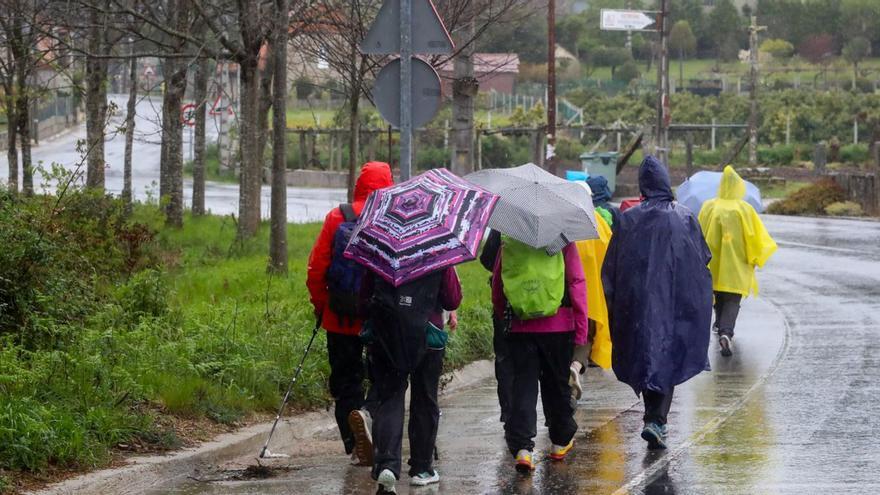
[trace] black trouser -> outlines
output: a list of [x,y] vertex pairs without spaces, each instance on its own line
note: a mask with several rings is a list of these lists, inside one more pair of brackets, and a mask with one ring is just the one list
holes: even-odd
[[733,338],[736,321],[739,312],[742,295],[733,293],[714,291],[715,301],[714,305],[716,322],[715,325],[718,329],[718,335],[724,335]]
[[347,454],[351,454],[355,445],[355,439],[348,422],[348,417],[351,411],[363,408],[372,413],[375,408],[375,392],[371,388],[365,400],[364,383],[366,368],[364,357],[364,346],[359,336],[346,335],[333,332],[326,332],[327,338],[327,349],[330,367],[329,388],[335,403],[335,417]]
[[509,410],[511,401],[513,381],[513,373],[514,369],[512,359],[509,354],[509,349],[506,326],[504,320],[493,316],[493,327],[494,331],[493,340],[493,345],[495,357],[495,375],[497,383],[497,392],[501,413],[501,422],[505,422],[509,416]]
[[513,366],[512,399],[509,416],[505,424],[505,438],[510,451],[514,456],[520,449],[533,450],[535,443],[537,415],[536,408],[539,385],[551,442],[557,445],[567,445],[576,433],[577,425],[573,417],[574,408],[570,399],[569,372],[573,349],[573,332],[557,333],[510,333],[508,339],[509,351]]
[[401,469],[401,455],[407,383],[408,378],[412,386],[408,430],[410,446],[409,475],[413,476],[433,470],[433,457],[439,422],[438,388],[445,350],[428,350],[414,372],[407,374],[396,369],[381,346],[377,344],[372,355],[373,360],[374,388],[377,392],[378,403],[372,426],[374,449],[373,479],[377,479],[382,470],[389,468],[399,480]]
[[671,406],[674,390],[674,386],[666,394],[649,390],[645,390],[642,392],[645,405],[645,413],[643,418],[645,423],[655,423],[661,425],[667,424],[667,417]]

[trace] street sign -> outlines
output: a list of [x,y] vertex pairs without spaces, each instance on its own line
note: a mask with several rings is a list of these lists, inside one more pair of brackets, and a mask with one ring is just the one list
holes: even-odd
[[601,9],[600,30],[607,30],[632,31],[640,31],[655,23],[655,19],[648,15],[645,11],[625,10]]
[[[440,77],[431,65],[418,58],[412,58],[412,79],[411,92],[412,124],[413,128],[419,128],[431,120],[439,109],[441,98],[441,86]],[[400,78],[401,64],[400,59],[396,59],[384,66],[378,74],[373,91],[373,98],[375,103],[384,119],[395,127],[400,127]]]
[[[453,49],[453,43],[431,0],[412,0],[412,53],[439,54],[451,53]],[[360,45],[361,52],[365,54],[382,55],[396,54],[401,52],[400,35],[400,26],[401,0],[386,0],[381,7],[376,19],[370,28],[368,33]]]
[[188,103],[181,107],[181,112],[180,117],[181,123],[191,127],[195,125],[195,118],[196,104],[192,103]]

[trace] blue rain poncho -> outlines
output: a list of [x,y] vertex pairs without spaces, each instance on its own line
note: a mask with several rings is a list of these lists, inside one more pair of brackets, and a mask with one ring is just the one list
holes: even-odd
[[711,257],[696,217],[690,210],[674,202],[667,170],[654,158],[649,156],[642,163],[639,174],[639,183],[644,202],[620,215],[616,232],[611,238],[603,269],[603,283],[609,310],[612,345],[612,365],[617,378],[632,387],[637,394],[647,390],[665,393],[672,387],[684,382],[708,368],[708,353],[713,297],[711,276],[707,266]]

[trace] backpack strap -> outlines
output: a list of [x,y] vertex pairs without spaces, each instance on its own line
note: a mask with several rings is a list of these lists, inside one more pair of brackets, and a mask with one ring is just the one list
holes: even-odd
[[357,220],[359,216],[355,212],[352,205],[348,203],[340,204],[339,208],[344,218],[344,222],[353,222]]

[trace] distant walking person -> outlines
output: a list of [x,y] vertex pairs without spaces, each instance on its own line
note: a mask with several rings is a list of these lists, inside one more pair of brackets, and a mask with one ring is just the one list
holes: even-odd
[[543,249],[536,249],[502,235],[500,250],[496,257],[492,278],[492,300],[496,319],[505,322],[507,358],[510,362],[510,394],[504,426],[506,441],[518,471],[529,474],[535,467],[533,458],[534,438],[537,434],[537,402],[539,387],[552,446],[549,456],[554,461],[563,460],[571,449],[577,429],[569,384],[574,347],[586,345],[588,334],[586,288],[583,269],[575,243],[568,244],[561,252],[551,256]]
[[603,281],[610,317],[612,348],[612,366],[618,379],[631,386],[636,393],[643,395],[645,404],[644,427],[641,435],[651,449],[666,448],[666,425],[675,387],[708,368],[708,352],[712,307],[712,281],[707,265],[711,257],[695,215],[685,207],[674,202],[667,170],[655,158],[648,156],[642,163],[639,173],[639,181],[643,202],[621,214],[610,242],[603,267]]
[[[493,344],[495,375],[497,386],[497,392],[500,408],[500,422],[505,423],[508,417],[513,394],[512,390],[514,369],[510,355],[507,334],[508,336],[507,319],[493,312]],[[482,266],[491,273],[494,269],[498,254],[501,248],[501,233],[496,230],[491,230],[485,242],[479,259]],[[489,285],[491,286],[493,278],[489,277]]]
[[375,403],[365,396],[363,385],[365,376],[364,346],[359,336],[364,316],[358,306],[361,289],[361,282],[365,269],[342,255],[367,198],[375,190],[390,186],[393,182],[390,165],[380,162],[369,162],[364,165],[355,186],[353,203],[341,205],[327,213],[322,229],[308,259],[307,285],[315,314],[327,332],[327,350],[330,367],[329,388],[335,403],[335,416],[346,453],[351,455],[353,464],[372,465],[373,449],[370,437],[371,410]]
[[699,214],[699,220],[704,236],[712,254],[712,259],[709,265],[712,275],[715,300],[715,323],[721,355],[728,357],[732,355],[731,347],[737,317],[739,312],[741,299],[752,293],[757,295],[759,289],[754,267],[762,267],[777,249],[776,243],[770,236],[754,208],[743,199],[747,193],[745,183],[732,167],[727,166],[724,170],[717,197],[704,203]]
[[[372,476],[378,483],[378,494],[395,493],[397,480],[401,477],[401,455],[405,410],[405,396],[409,383],[411,387],[408,430],[410,446],[409,474],[413,486],[424,486],[440,482],[440,474],[432,467],[439,421],[438,389],[447,337],[444,327],[444,312],[457,310],[462,298],[460,282],[453,266],[397,287],[370,273],[364,285],[364,296],[369,308],[370,317],[365,324],[365,333],[376,339],[371,354],[374,385],[378,402],[372,429],[375,454]],[[450,327],[454,330],[456,323],[454,316],[450,321]]]

